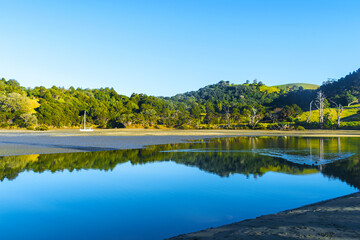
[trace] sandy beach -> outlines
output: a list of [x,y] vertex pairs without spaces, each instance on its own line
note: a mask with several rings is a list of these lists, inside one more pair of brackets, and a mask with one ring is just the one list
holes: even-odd
[[[0,130],[0,156],[58,153],[96,151],[143,148],[148,145],[180,143],[190,140],[223,137],[250,136],[291,136],[314,137],[360,137],[360,131],[340,131],[318,130],[296,131],[262,131],[240,130],[156,130],[134,129],[102,130],[96,130],[92,132],[80,132],[77,128],[68,130],[54,130],[43,132],[20,130]],[[360,192],[350,195],[270,215],[264,216],[198,232],[178,236],[170,239],[360,239]]]

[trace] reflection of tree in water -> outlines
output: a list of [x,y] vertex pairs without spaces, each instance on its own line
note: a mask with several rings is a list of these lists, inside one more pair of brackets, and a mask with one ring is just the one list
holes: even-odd
[[[238,138],[219,139],[200,141],[195,141],[190,143],[161,145],[153,146],[143,149],[113,151],[78,153],[54,154],[19,156],[4,157],[0,158],[0,179],[15,179],[20,172],[27,171],[41,172],[48,171],[54,172],[66,170],[71,171],[85,169],[95,169],[108,171],[114,169],[118,164],[129,162],[135,165],[153,162],[171,161],[189,166],[195,166],[202,170],[213,173],[223,177],[232,174],[237,173],[246,175],[261,176],[269,171],[286,173],[291,174],[305,174],[318,172],[320,168],[326,176],[338,178],[356,187],[360,186],[359,181],[360,169],[359,160],[354,157],[349,160],[340,161],[320,167],[307,166],[293,163],[282,159],[268,156],[261,156],[252,151],[256,149],[273,148],[282,149],[307,150],[310,154],[321,154],[329,152],[353,151],[357,148],[359,140],[356,138],[328,138],[319,140],[319,138],[269,137],[242,137]],[[170,150],[188,150],[194,150],[199,149],[211,151],[186,151],[178,152]],[[236,150],[241,150],[241,152],[236,152]]]
[[338,161],[330,164],[324,165],[322,169],[322,173],[326,176],[331,177],[329,178],[339,179],[358,189],[360,189],[360,161],[359,156],[355,156],[350,159],[346,160]]
[[130,161],[133,164],[143,164],[153,162],[171,161],[189,166],[195,166],[202,170],[216,174],[220,176],[227,176],[234,173],[238,173],[248,175],[260,176],[269,171],[273,171],[294,174],[299,174],[312,173],[317,171],[315,168],[294,164],[281,159],[263,156],[261,157],[251,152],[243,153],[203,152],[204,153],[192,152],[162,152],[147,149],[127,150],[99,152],[56,154],[34,155],[3,157],[0,161],[0,174],[1,180],[8,179],[15,179],[20,172],[27,171],[41,172],[48,171],[54,172],[68,170],[71,172],[75,170],[88,169],[95,169],[108,171],[114,169],[118,164]]

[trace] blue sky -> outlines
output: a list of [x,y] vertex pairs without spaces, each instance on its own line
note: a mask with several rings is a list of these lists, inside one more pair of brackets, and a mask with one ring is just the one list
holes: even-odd
[[134,92],[167,96],[196,89],[223,80],[241,84],[246,80],[258,79],[268,85],[301,82],[320,84],[328,78],[339,78],[360,67],[360,30],[360,16],[357,12],[360,8],[360,0],[271,0],[233,0],[195,0],[139,1],[135,0],[121,1],[78,1],[0,0],[0,76],[9,79],[17,79],[23,86],[30,87],[42,85],[47,87],[56,86],[89,88],[112,87],[121,94],[130,95]]

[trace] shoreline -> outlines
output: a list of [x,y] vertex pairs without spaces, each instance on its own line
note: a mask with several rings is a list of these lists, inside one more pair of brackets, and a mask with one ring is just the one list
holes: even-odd
[[284,211],[274,214],[260,216],[254,219],[248,219],[219,227],[206,229],[201,231],[185,234],[169,238],[168,240],[203,240],[208,239],[219,240],[223,240],[257,239],[261,240],[292,239],[360,239],[360,192],[359,192],[323,201],[293,209]]
[[122,128],[120,129],[96,129],[92,132],[80,132],[79,129],[53,129],[45,131],[39,131],[19,129],[0,129],[0,136],[10,134],[31,135],[72,136],[106,136],[110,135],[115,136],[142,136],[146,135],[161,136],[177,135],[186,136],[212,136],[217,135],[240,136],[293,136],[316,137],[330,136],[333,137],[360,137],[360,130],[317,130],[319,129],[311,130],[291,130],[287,131],[273,130],[254,130],[210,129],[189,129],[185,130],[181,129],[160,129]]

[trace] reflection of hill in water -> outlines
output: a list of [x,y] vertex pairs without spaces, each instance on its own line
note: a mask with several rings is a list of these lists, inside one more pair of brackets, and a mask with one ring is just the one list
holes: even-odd
[[323,166],[322,173],[326,176],[330,177],[331,178],[339,179],[344,182],[348,183],[350,185],[359,189],[360,189],[360,169],[359,156],[355,157],[357,158],[354,158],[347,160],[336,162]]
[[[151,146],[145,149],[127,150],[99,152],[56,154],[18,156],[4,157],[0,158],[0,179],[15,179],[20,172],[27,171],[41,172],[48,171],[54,172],[64,170],[97,169],[106,171],[111,170],[121,163],[129,161],[133,164],[143,164],[151,162],[171,161],[190,166],[195,166],[202,170],[216,174],[223,177],[235,173],[247,175],[260,176],[269,171],[293,174],[307,174],[322,171],[326,176],[338,178],[356,187],[360,187],[359,180],[360,166],[357,154],[348,159],[320,166],[297,164],[278,157],[258,154],[266,149],[293,149],[292,157],[296,157],[296,152],[300,152],[302,158],[308,154],[312,156],[317,155],[316,159],[326,156],[327,154],[338,155],[342,153],[357,153],[358,138],[333,138],[321,139],[317,138],[253,137],[242,137],[193,142],[192,143]],[[211,149],[211,151],[190,151],[197,149]]]

